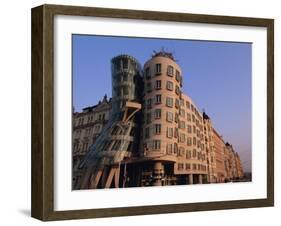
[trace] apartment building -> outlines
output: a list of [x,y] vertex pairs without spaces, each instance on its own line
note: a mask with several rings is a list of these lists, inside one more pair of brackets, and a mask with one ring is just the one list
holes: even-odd
[[225,173],[224,158],[225,160],[224,152],[225,147],[225,143],[223,139],[213,127],[213,133],[214,147],[216,166],[215,170],[216,172],[216,182],[224,182],[226,177]]
[[109,120],[112,104],[111,105],[112,100],[107,98],[106,94],[101,101],[99,101],[97,105],[91,106],[84,108],[82,112],[73,112],[73,116],[72,118],[73,122],[72,141],[73,142],[72,147],[72,157],[73,179],[72,184],[73,182],[73,188],[76,188],[80,179],[82,175],[81,171],[78,167],[88,151],[91,145],[95,143],[97,138]]

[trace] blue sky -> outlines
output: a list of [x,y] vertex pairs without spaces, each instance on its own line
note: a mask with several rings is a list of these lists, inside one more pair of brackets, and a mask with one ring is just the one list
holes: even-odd
[[163,39],[135,38],[100,36],[83,35],[73,35],[73,104],[76,111],[81,111],[84,107],[96,104],[105,94],[111,97],[111,81],[110,60],[115,56],[121,54],[126,54],[134,56],[143,65],[151,56],[154,50],[158,51],[162,49],[173,53],[183,73],[183,92],[190,96],[201,111],[204,109],[211,119],[216,130],[223,136],[224,140],[232,144],[237,152],[239,153],[246,171],[251,171],[251,55],[252,49],[250,43],[218,42],[186,40]]

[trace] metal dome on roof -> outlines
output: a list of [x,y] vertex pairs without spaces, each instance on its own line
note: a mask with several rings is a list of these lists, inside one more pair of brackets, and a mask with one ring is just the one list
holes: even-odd
[[158,51],[153,51],[152,59],[153,57],[157,57],[160,56],[169,58],[174,61],[176,61],[174,55],[173,57],[173,53],[165,51],[166,50],[162,49],[161,50],[157,52]]

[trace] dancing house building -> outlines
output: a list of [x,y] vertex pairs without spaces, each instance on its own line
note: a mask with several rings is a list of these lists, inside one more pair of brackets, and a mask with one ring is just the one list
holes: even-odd
[[83,113],[73,113],[73,189],[85,189],[123,187],[154,186],[210,183],[226,182],[243,177],[243,169],[239,155],[235,152],[230,144],[226,143],[214,128],[208,114],[201,112],[189,96],[182,92],[183,76],[181,69],[171,53],[161,51],[155,53],[142,67],[134,57],[126,55],[115,56],[111,61],[112,81],[112,97],[108,100],[106,96],[97,105],[83,109]]

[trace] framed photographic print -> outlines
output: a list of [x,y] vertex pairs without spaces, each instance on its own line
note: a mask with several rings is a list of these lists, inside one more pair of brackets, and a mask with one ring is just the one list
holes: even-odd
[[56,220],[136,215],[270,206],[274,206],[274,42],[273,38],[274,20],[267,19],[144,11],[52,5],[43,5],[32,9],[32,216],[45,221]]

